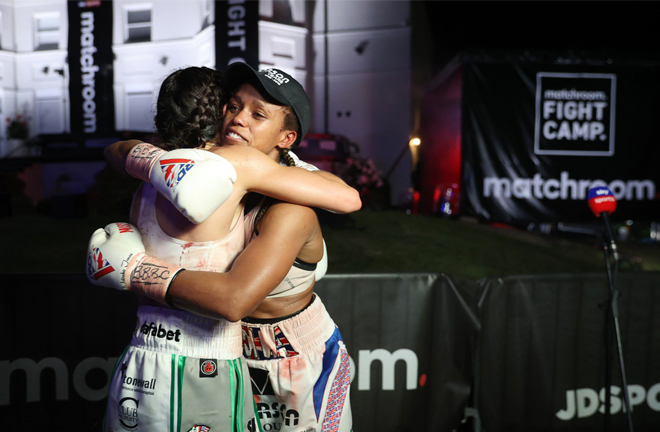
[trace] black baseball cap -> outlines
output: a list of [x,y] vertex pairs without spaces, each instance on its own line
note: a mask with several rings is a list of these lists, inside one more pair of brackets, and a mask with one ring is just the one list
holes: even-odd
[[223,79],[229,91],[234,91],[241,85],[245,83],[252,84],[264,97],[273,99],[278,104],[290,106],[297,118],[300,130],[294,146],[299,144],[308,130],[311,120],[311,104],[307,95],[301,84],[287,73],[279,69],[271,68],[257,71],[247,64],[242,62],[237,62],[229,65],[223,74]]

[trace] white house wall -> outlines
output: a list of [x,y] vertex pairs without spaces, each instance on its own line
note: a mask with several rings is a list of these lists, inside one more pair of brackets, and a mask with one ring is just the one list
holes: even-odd
[[[410,69],[410,1],[288,0],[292,23],[275,23],[273,0],[260,0],[259,42],[261,67],[278,67],[290,73],[302,83],[310,96],[314,111],[310,132],[341,134],[359,144],[363,156],[373,158],[382,171],[389,169],[409,139]],[[206,0],[113,0],[114,92],[117,130],[152,131],[155,101],[161,81],[175,69],[191,65],[215,67],[215,35],[213,5]],[[33,120],[33,135],[43,129],[68,131],[68,82],[55,71],[65,69],[68,29],[67,1],[63,0],[0,0],[0,108],[4,116],[13,115],[27,107]],[[56,12],[61,16],[58,50],[35,51],[34,34],[34,14]],[[126,11],[144,6],[151,9],[151,37],[149,42],[126,43]],[[404,158],[391,179],[395,187],[393,196],[395,203],[410,183],[410,161]],[[63,112],[59,116],[53,111],[61,105]]]
[[[312,43],[313,86],[316,97],[314,104],[314,131],[344,135],[359,145],[361,156],[373,159],[379,169],[386,173],[394,164],[400,153],[405,150],[410,136],[410,28],[409,24],[410,6],[408,1],[355,1],[333,0],[326,3],[320,1],[315,3],[312,13],[313,28]],[[392,186],[392,201],[396,204],[402,200],[411,184],[411,158],[407,155],[399,163],[389,179]],[[325,94],[326,88],[328,92],[326,103]]]
[[374,29],[392,27],[409,27],[410,13],[409,1],[385,0],[319,0],[307,2],[307,8],[312,8],[312,17],[311,28],[316,32],[326,32],[326,17],[327,19],[327,32]]
[[15,40],[11,47],[5,47],[3,42],[3,49],[14,51],[20,53],[35,51],[35,16],[38,14],[55,13],[59,14],[60,20],[59,36],[58,41],[59,49],[67,49],[68,45],[68,19],[67,4],[66,0],[17,0],[14,4],[14,23],[15,27],[14,36]]
[[307,57],[306,57],[308,30],[304,28],[295,26],[285,25],[263,21],[259,21],[259,55],[260,63],[272,67],[277,67],[290,73],[297,69],[302,70],[307,70]]
[[[119,44],[112,48],[115,54],[114,71],[114,80],[116,123],[117,130],[132,130],[149,132],[154,130],[153,118],[156,99],[161,83],[170,73],[177,69],[188,66],[205,66],[213,68],[215,64],[215,45],[214,26],[210,26],[192,38],[168,41]],[[143,99],[139,95],[151,92],[150,110],[140,115],[129,105],[131,98],[140,101],[140,106],[144,107]]]
[[144,7],[151,9],[152,17],[151,42],[173,41],[192,38],[202,31],[203,21],[203,0],[153,0],[149,1],[137,0],[113,0],[113,45],[125,44],[126,24],[126,18],[127,10]]
[[[30,120],[30,135],[41,133],[64,133],[68,127],[68,89],[66,59],[68,40],[67,4],[65,0],[22,0],[0,2],[1,27],[0,74],[0,84],[2,88],[0,106],[2,117],[14,117],[21,114]],[[37,51],[35,45],[35,17],[40,14],[52,14],[57,13],[59,26],[56,49],[42,50]],[[3,138],[6,133],[5,127],[1,127],[0,134]]]
[[10,52],[0,51],[0,86],[6,90],[16,90],[16,54]]
[[[66,79],[68,73],[65,61],[67,53],[65,50],[52,50],[48,51],[38,51],[18,54],[16,58],[16,80],[17,86],[16,113],[28,114],[33,135],[40,133],[63,133],[68,130],[68,122],[66,116],[68,112],[68,83]],[[60,110],[55,110],[56,105]]]
[[[328,77],[328,91],[331,96],[328,102],[328,123],[330,133],[344,135],[359,145],[361,156],[373,159],[377,166],[385,174],[392,167],[401,151],[407,148],[409,137],[410,110],[408,106],[410,91],[410,71],[388,71],[375,74],[371,72],[332,75]],[[410,174],[411,166],[411,158],[407,157],[400,162],[390,178],[392,189],[392,198],[396,203],[404,195],[411,182]]]
[[0,50],[14,52],[16,51],[15,44],[14,16],[14,9],[13,2],[10,2],[6,1],[0,1]]
[[[154,130],[155,103],[161,83],[174,70],[188,66],[215,67],[215,38],[213,24],[203,29],[204,23],[205,0],[157,0],[148,2],[137,0],[114,0],[113,5],[113,50],[115,55],[114,70],[114,92],[117,130],[129,130],[149,132]],[[151,11],[151,42],[126,43],[126,11],[147,6]],[[210,22],[213,22],[213,10],[210,9]]]

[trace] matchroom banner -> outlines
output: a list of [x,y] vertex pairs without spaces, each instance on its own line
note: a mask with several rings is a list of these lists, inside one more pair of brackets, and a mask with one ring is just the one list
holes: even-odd
[[462,173],[464,197],[468,212],[488,221],[522,224],[533,222],[586,221],[594,218],[587,205],[587,191],[594,186],[608,186],[619,202],[614,219],[651,218],[660,216],[660,208],[656,199],[660,176],[657,166],[660,148],[656,143],[655,124],[660,113],[657,102],[660,97],[659,65],[621,63],[614,60],[611,64],[589,65],[584,62],[568,65],[520,60],[508,62],[502,59],[467,60],[463,68],[463,162]]
[[236,62],[245,62],[257,70],[259,66],[259,46],[258,33],[259,11],[259,2],[251,0],[229,0],[227,1],[217,1],[215,5],[215,19],[216,29],[215,33],[216,43],[216,69],[222,71],[230,64]]
[[110,133],[115,131],[113,76],[112,27],[113,7],[112,1],[86,0],[88,1],[67,1],[69,23],[68,60],[70,77],[69,84],[71,131],[74,136],[82,137]]

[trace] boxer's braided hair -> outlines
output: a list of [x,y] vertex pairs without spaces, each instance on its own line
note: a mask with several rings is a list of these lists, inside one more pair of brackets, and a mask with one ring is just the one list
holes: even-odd
[[226,93],[222,85],[221,75],[214,70],[204,67],[190,67],[176,71],[166,78],[161,87],[158,98],[155,120],[156,127],[162,141],[161,145],[166,151],[178,148],[190,148],[203,147],[209,142],[215,140],[222,123],[222,106],[225,102]]
[[[282,109],[284,113],[284,118],[281,130],[292,130],[299,134],[300,134],[300,126],[299,128],[297,117],[290,106],[283,106]],[[284,162],[287,166],[296,166],[294,161],[289,154],[290,148],[279,148],[280,156],[280,161]],[[294,144],[291,148],[296,146]]]

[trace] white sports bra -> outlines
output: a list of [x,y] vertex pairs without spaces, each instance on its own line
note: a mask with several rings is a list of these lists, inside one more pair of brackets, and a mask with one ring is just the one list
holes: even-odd
[[[316,275],[317,263],[307,263],[296,258],[291,268],[284,279],[266,298],[270,298],[285,297],[304,292],[314,283]],[[245,231],[245,242],[246,244],[258,235],[255,225],[255,221],[263,202],[263,200],[245,216],[245,221],[244,225]]]
[[147,254],[190,270],[198,270],[220,272],[227,272],[237,257],[246,245],[244,233],[244,218],[242,213],[228,235],[218,240],[203,242],[190,242],[171,237],[164,232],[158,224],[155,207],[157,192],[152,185],[145,183],[143,187],[137,224],[142,236]]

